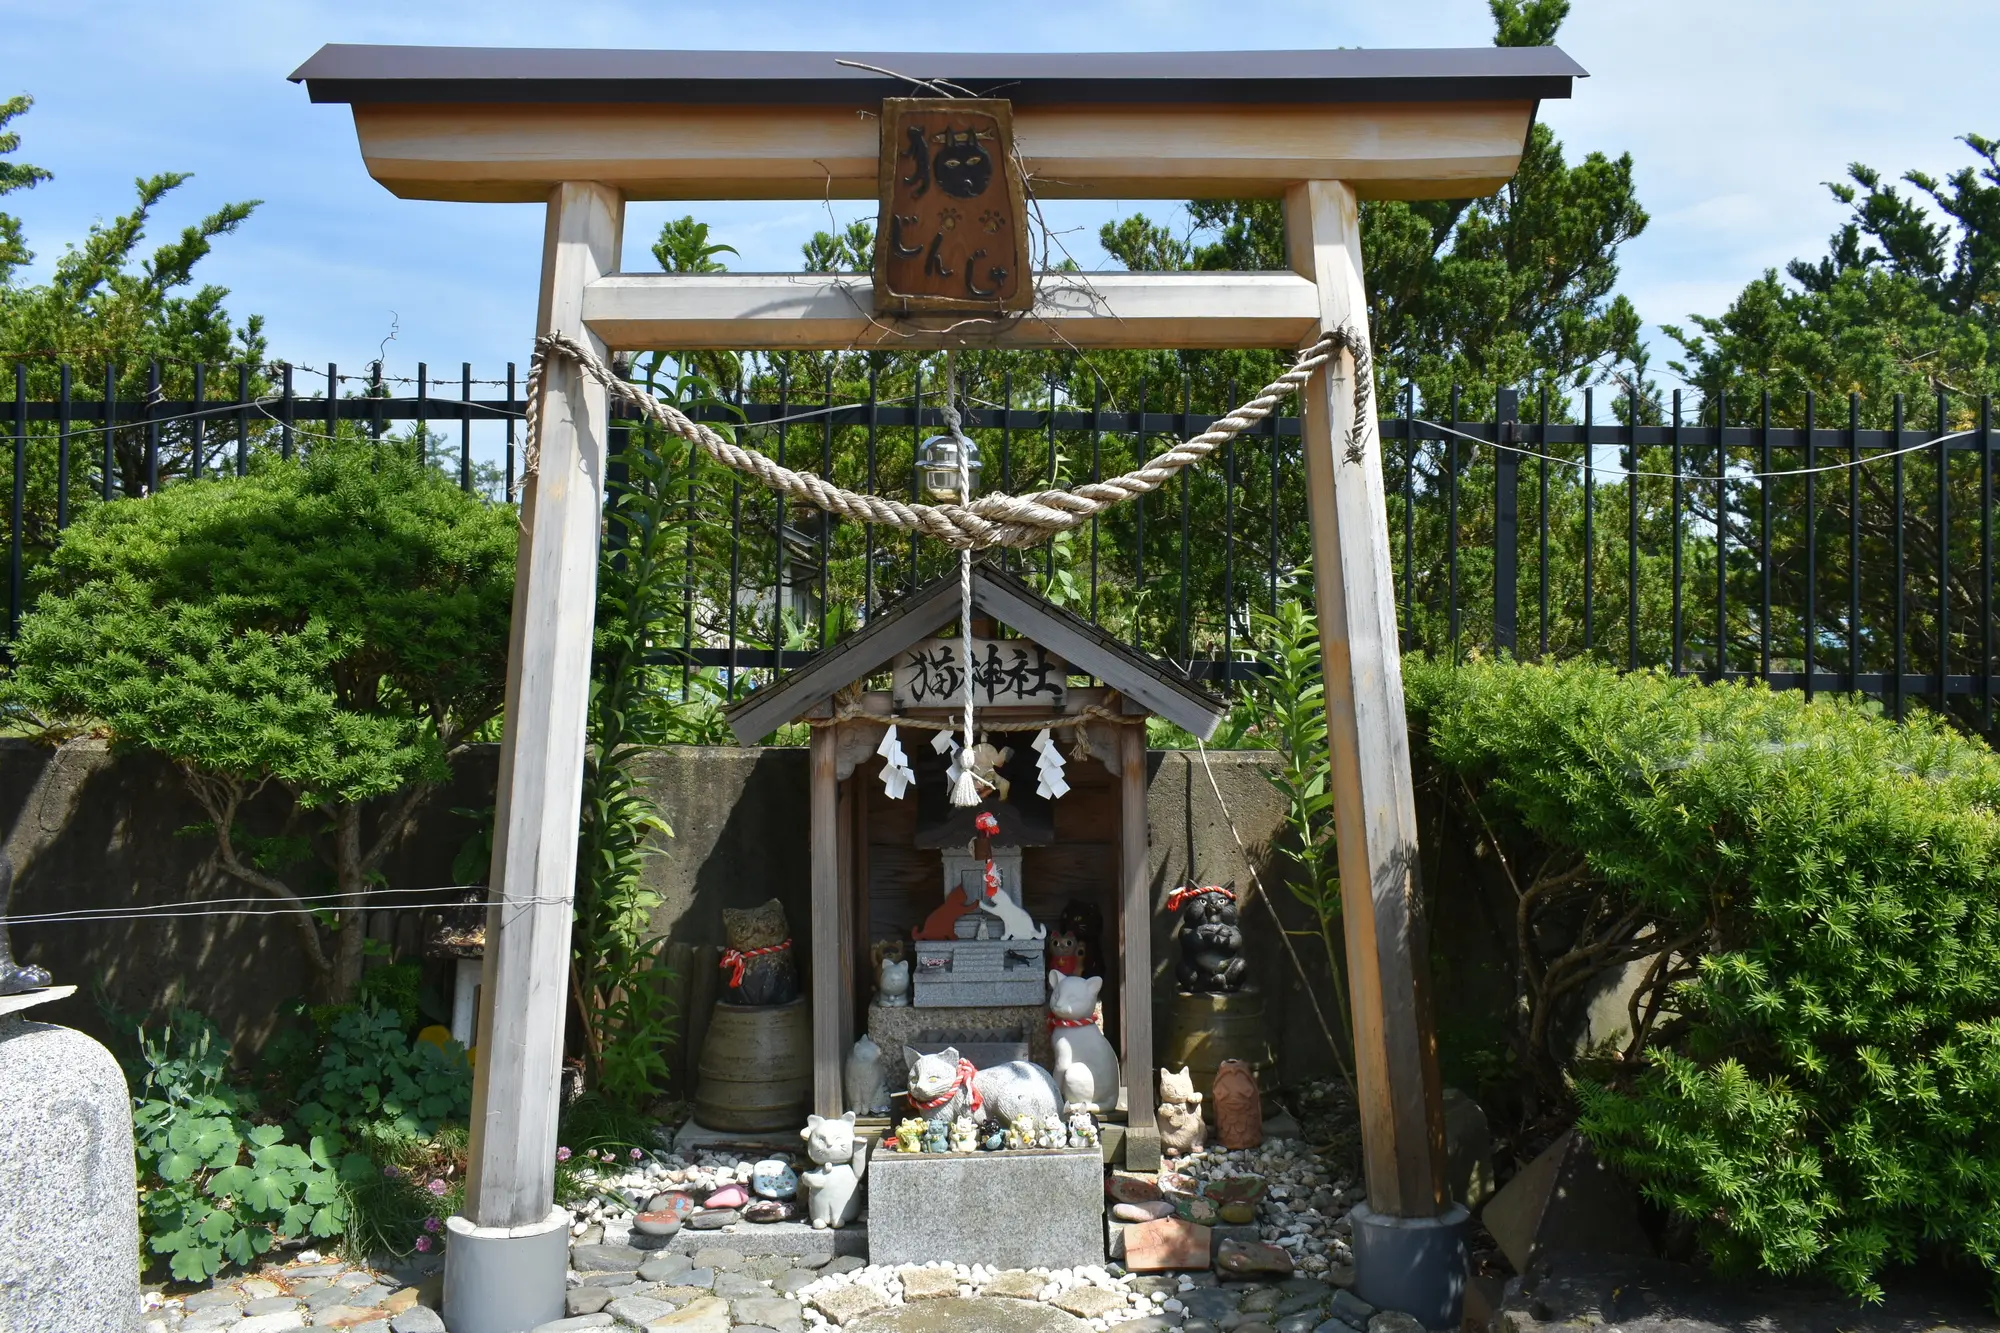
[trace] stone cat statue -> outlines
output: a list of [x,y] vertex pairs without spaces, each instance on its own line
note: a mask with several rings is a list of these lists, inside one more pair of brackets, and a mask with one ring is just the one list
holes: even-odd
[[857,1140],[854,1129],[855,1115],[851,1110],[836,1120],[809,1114],[807,1126],[800,1132],[815,1168],[801,1173],[798,1178],[807,1192],[808,1217],[815,1229],[839,1228],[854,1220],[859,1211],[861,1178],[866,1166],[866,1143]]
[[[1070,1088],[1066,1076],[1073,1065],[1084,1065],[1089,1071],[1091,1092],[1088,1101],[1099,1112],[1115,1109],[1122,1080],[1119,1058],[1103,1031],[1093,1022],[1103,982],[1101,977],[1072,977],[1052,968],[1048,974],[1049,995],[1048,1008],[1055,1080],[1060,1087]],[[1069,1100],[1087,1100],[1073,1095]]]
[[863,1033],[850,1050],[844,1069],[844,1086],[848,1103],[859,1113],[873,1115],[886,1114],[889,1110],[889,1098],[881,1063],[882,1049],[868,1034]]
[[955,1047],[930,1056],[905,1046],[904,1057],[909,1073],[909,1098],[912,1109],[927,1120],[952,1120],[965,1113],[978,1120],[1010,1124],[1023,1115],[1035,1122],[1060,1115],[1059,1093],[1054,1078],[1044,1069],[1026,1061],[1012,1061],[975,1071],[969,1061],[961,1060]]
[[1170,1157],[1186,1156],[1199,1151],[1204,1145],[1206,1128],[1201,1113],[1202,1094],[1194,1091],[1189,1067],[1184,1066],[1177,1072],[1162,1068],[1159,1072],[1159,1104],[1157,1113],[1162,1153]]
[[886,1007],[907,1007],[910,1002],[910,963],[904,959],[884,958],[879,966],[877,1004]]

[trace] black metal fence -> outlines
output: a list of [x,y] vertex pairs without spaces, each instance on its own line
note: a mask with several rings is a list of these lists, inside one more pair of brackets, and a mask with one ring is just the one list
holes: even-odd
[[[1651,424],[1645,403],[1622,396],[1604,421],[1590,391],[1568,403],[1501,392],[1465,421],[1459,393],[1421,413],[1410,390],[1381,421],[1389,527],[1406,646],[1436,653],[1592,656],[1617,665],[1877,696],[1896,712],[1919,697],[1990,730],[1996,689],[1991,401],[1938,398],[1912,426],[1907,404],[1795,403],[1796,424],[1774,424],[1771,397],[1683,406],[1678,393]],[[180,368],[184,397],[165,398],[156,364],[136,395],[112,368],[88,388],[64,365],[32,396],[27,366],[14,367],[7,634],[17,632],[34,564],[84,505],[149,492],[172,481],[243,472],[258,450],[289,454],[346,427],[410,442],[463,486],[502,501],[514,497],[523,387],[510,364],[504,378],[362,376],[273,365]],[[1298,420],[1276,417],[1144,501],[1122,506],[1065,539],[1002,557],[1060,602],[1139,647],[1213,681],[1247,677],[1255,613],[1274,609],[1308,555]],[[733,696],[750,677],[803,662],[909,588],[948,569],[950,556],[903,535],[832,521],[707,468],[686,479],[690,608],[673,655]],[[985,487],[1012,491],[1101,477],[1213,423],[1190,380],[1140,385],[1114,405],[1101,379],[1021,384],[1008,372],[969,386],[961,411],[987,462]],[[854,489],[916,495],[918,442],[944,425],[936,384],[919,364],[897,393],[835,374],[830,359],[809,381],[788,363],[691,414],[727,424],[790,466],[830,473]],[[1234,400],[1234,386],[1215,386],[1215,410]]]

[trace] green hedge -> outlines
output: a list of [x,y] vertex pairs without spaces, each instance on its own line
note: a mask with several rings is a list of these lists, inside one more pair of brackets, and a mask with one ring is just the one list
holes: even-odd
[[1463,777],[1503,843],[1555,860],[1587,860],[1589,893],[1609,903],[1634,905],[1663,939],[1693,936],[1686,977],[1671,987],[1668,1017],[1638,1060],[1577,1066],[1578,1125],[1600,1151],[1687,1225],[1722,1265],[1821,1274],[1872,1298],[1883,1266],[1931,1250],[2000,1272],[2000,760],[1988,747],[1924,718],[1898,725],[1869,705],[1587,667],[1474,664],[1454,669],[1412,660],[1405,670],[1415,743],[1442,771]]

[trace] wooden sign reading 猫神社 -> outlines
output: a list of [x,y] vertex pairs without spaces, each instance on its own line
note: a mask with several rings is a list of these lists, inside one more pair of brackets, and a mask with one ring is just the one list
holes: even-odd
[[1011,106],[1005,99],[885,99],[882,110],[879,186],[881,206],[876,235],[874,286],[876,311],[893,314],[929,311],[1000,312],[1027,310],[1034,301],[1023,182],[1013,146]]

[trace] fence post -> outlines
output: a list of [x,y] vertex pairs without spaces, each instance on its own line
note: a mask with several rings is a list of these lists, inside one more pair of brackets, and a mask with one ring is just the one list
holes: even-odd
[[1495,652],[1517,657],[1518,563],[1518,485],[1521,456],[1514,448],[1518,442],[1519,393],[1516,389],[1502,388],[1496,394],[1495,434],[1496,450],[1493,622],[1493,645]]

